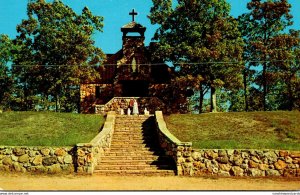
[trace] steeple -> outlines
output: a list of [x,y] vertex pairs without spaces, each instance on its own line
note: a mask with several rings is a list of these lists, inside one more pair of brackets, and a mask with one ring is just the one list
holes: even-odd
[[[135,16],[139,14],[136,11],[135,13],[135,9],[133,9],[132,12],[129,13],[129,15],[132,15],[132,21],[129,23],[125,25],[121,28],[121,32],[123,32],[123,38],[128,37],[143,37],[144,39],[144,34],[146,30],[146,28],[140,24],[136,22],[135,21]],[[128,33],[139,33],[140,36],[127,36]]]

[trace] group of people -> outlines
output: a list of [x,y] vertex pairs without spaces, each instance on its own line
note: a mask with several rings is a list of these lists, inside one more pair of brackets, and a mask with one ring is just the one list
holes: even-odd
[[[136,100],[137,99],[131,99],[129,103],[129,105],[127,111],[127,115],[131,115],[131,113],[134,115],[139,115],[139,111],[138,104]],[[149,115],[149,111],[145,108],[144,113],[145,115]],[[125,110],[121,109],[121,115],[124,115],[124,111]]]

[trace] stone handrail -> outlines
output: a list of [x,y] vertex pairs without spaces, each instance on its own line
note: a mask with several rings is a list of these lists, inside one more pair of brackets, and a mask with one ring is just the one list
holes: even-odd
[[[166,154],[166,155],[171,156],[174,160],[176,164],[176,167],[177,175],[186,175],[186,171],[191,171],[187,170],[186,170],[184,162],[181,159],[182,156],[191,156],[192,150],[192,143],[190,142],[182,142],[173,135],[168,129],[166,124],[164,120],[162,111],[156,111],[155,113],[157,129],[158,130],[159,140],[160,145],[164,150]],[[188,167],[191,168],[192,170],[192,167]]]
[[98,164],[98,162],[107,150],[109,150],[111,144],[112,136],[114,131],[115,117],[115,112],[111,111],[112,112],[108,112],[104,125],[101,132],[90,142],[88,143],[81,143],[77,144],[77,172],[79,173],[83,173],[92,174],[96,165]]

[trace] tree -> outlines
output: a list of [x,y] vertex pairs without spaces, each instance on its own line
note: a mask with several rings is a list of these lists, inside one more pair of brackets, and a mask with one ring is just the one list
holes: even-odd
[[[282,33],[284,29],[292,24],[290,12],[291,5],[285,0],[252,0],[247,4],[247,8],[251,11],[250,12],[239,17],[240,24],[240,28],[243,33],[244,40],[247,44],[245,48],[244,56],[246,59],[246,65],[249,66],[245,68],[244,77],[244,81],[245,94],[246,102],[248,102],[247,97],[247,74],[251,66],[262,67],[262,71],[258,80],[259,81],[257,84],[262,87],[262,99],[263,111],[268,109],[267,101],[268,103],[267,96],[269,91],[269,87],[271,86],[273,81],[270,72],[270,67],[276,64],[271,62],[273,58],[272,59],[271,55],[274,49],[271,48],[272,42],[274,38]],[[252,61],[252,62],[247,64],[247,62]]]
[[[187,101],[187,97],[189,97],[194,93],[190,90],[192,88],[197,88],[197,86],[193,86],[198,83],[203,79],[200,77],[193,77],[189,76],[185,77],[179,76],[177,76],[173,78],[169,84],[155,84],[151,86],[150,85],[149,91],[151,95],[157,97],[164,102],[165,105],[167,109],[163,111],[167,113],[167,114],[174,113],[186,113],[190,112],[189,107],[189,102]],[[189,85],[190,89],[186,89]]]
[[13,67],[14,73],[19,77],[19,85],[23,87],[24,95],[27,102],[30,95],[41,97],[40,101],[45,102],[55,98],[55,107],[57,111],[63,110],[68,111],[74,110],[79,101],[79,91],[78,86],[81,80],[98,78],[99,76],[93,66],[100,65],[104,57],[103,53],[100,48],[95,47],[92,38],[93,33],[97,30],[102,32],[103,24],[103,18],[100,16],[94,16],[89,9],[85,7],[80,15],[76,14],[71,8],[63,4],[60,0],[56,0],[51,3],[49,3],[44,0],[38,0],[28,3],[27,11],[28,19],[23,20],[21,24],[17,26],[18,35],[15,40],[15,44],[19,46],[19,50],[15,51],[17,57],[14,61]]
[[13,84],[13,80],[8,65],[8,63],[12,60],[13,56],[11,52],[12,44],[13,46],[12,42],[7,35],[2,35],[1,33],[0,38],[0,109],[9,109],[10,99],[12,94],[13,88],[12,90]]
[[177,68],[181,72],[181,76],[201,77],[202,82],[196,85],[200,91],[200,113],[202,108],[204,93],[209,86],[211,93],[211,111],[216,111],[216,88],[224,87],[229,89],[239,87],[241,80],[240,72],[242,67],[238,62],[241,58],[243,43],[237,27],[238,25],[237,21],[229,15],[230,7],[228,3],[224,0],[219,1],[203,0],[181,0],[177,1],[177,6],[174,8],[171,0],[153,0],[153,6],[149,17],[152,24],[158,24],[159,27],[154,36],[153,40],[158,41],[158,47],[154,55],[166,61],[171,61]]
[[299,78],[300,64],[296,61],[298,60],[299,62],[300,31],[290,30],[290,32],[286,33],[276,36],[271,39],[270,51],[270,57],[275,60],[270,68],[270,72],[271,72],[274,78],[276,85],[271,91],[277,91],[277,95],[282,98],[276,98],[280,109],[294,110],[295,106],[295,102],[297,98],[295,95],[297,92],[297,87]]

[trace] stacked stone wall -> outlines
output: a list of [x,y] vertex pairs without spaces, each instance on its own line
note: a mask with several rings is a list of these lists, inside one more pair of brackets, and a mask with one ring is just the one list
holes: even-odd
[[10,146],[0,146],[0,171],[13,172],[28,172],[51,173],[59,173],[63,172],[67,173],[71,173],[75,171],[74,162],[74,152],[73,147],[32,147]]
[[[178,161],[181,161],[182,167],[188,175],[199,175],[197,176],[206,175],[235,176],[251,176],[255,177],[272,176],[300,177],[300,171],[299,167],[300,163],[300,151],[272,150],[217,150],[208,149],[204,150],[193,150],[186,156],[178,154]],[[194,167],[191,169],[187,169],[187,167]]]
[[109,112],[102,130],[91,142],[78,144],[74,147],[39,147],[31,146],[33,147],[23,146],[0,146],[0,171],[11,172],[23,172],[52,173],[50,174],[59,173],[71,173],[75,172],[83,174],[92,174],[95,166],[104,154],[110,147],[112,136],[114,130],[115,116],[115,112]]
[[227,176],[247,176],[258,177],[271,176],[300,177],[300,151],[275,150],[233,149],[210,149],[194,150],[191,143],[187,143],[181,142],[173,135],[168,130],[161,111],[156,111],[156,118],[157,128],[159,136],[159,140],[161,147],[165,149],[166,154],[172,156],[177,166],[177,175],[194,176],[212,175]]

